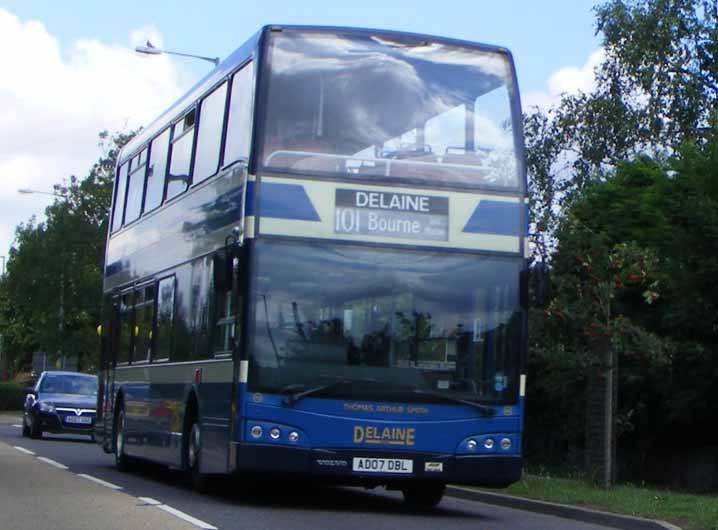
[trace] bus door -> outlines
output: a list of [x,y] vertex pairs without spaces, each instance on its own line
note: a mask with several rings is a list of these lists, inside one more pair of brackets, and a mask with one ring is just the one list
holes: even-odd
[[216,363],[207,367],[201,387],[202,400],[202,454],[201,465],[203,473],[226,473],[231,470],[230,449],[232,438],[234,415],[236,408],[238,372],[235,365],[239,362],[238,348],[240,333],[240,311],[242,298],[240,290],[240,261],[227,249],[222,249],[215,254],[213,261],[213,286],[214,312],[213,355]]
[[106,452],[112,452],[112,426],[113,416],[112,412],[113,402],[114,372],[114,362],[116,354],[119,320],[119,295],[107,297],[103,305],[101,324],[98,329],[100,344],[100,368],[95,429],[98,441]]

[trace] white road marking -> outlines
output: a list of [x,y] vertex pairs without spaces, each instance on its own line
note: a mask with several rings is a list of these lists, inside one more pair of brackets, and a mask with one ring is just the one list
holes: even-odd
[[96,483],[115,490],[122,490],[122,487],[89,475],[85,474],[78,474],[78,476],[85,478],[92,481]]
[[35,455],[35,453],[34,452],[19,446],[14,446],[15,449],[26,454],[31,455]]
[[187,522],[205,530],[218,530],[217,527],[211,525],[207,523],[169,506],[163,504],[157,507]]
[[55,467],[66,470],[68,469],[68,467],[58,462],[48,458],[39,456],[37,459],[42,461]]
[[22,424],[13,424],[12,427],[19,428],[23,427],[22,426]]
[[147,497],[139,497],[138,499],[144,503],[145,505],[156,506],[163,504],[155,499]]

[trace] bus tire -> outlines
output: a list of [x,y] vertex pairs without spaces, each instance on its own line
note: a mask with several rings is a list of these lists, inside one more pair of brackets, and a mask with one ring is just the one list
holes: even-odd
[[429,510],[435,508],[441,501],[445,492],[446,484],[436,483],[425,483],[412,485],[402,489],[403,496],[406,504],[418,509],[425,510]]
[[210,477],[200,471],[202,447],[201,440],[201,425],[195,413],[190,418],[186,433],[187,437],[187,441],[185,445],[185,458],[187,477],[194,490],[200,493],[205,493],[209,490]]
[[124,472],[130,471],[133,463],[131,458],[125,452],[125,413],[124,404],[120,401],[115,417],[114,440],[113,446],[115,461],[115,466],[119,471]]

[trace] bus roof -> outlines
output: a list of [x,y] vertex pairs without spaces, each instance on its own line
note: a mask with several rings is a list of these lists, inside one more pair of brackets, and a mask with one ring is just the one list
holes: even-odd
[[240,65],[245,62],[255,54],[260,41],[263,34],[271,30],[278,31],[289,30],[357,32],[355,33],[411,37],[430,40],[458,46],[473,47],[507,54],[511,56],[510,51],[504,47],[425,34],[380,29],[334,26],[274,25],[265,25],[242,45],[233,52],[149,125],[138,133],[135,137],[122,148],[118,161],[118,165],[124,162],[174,120],[180,117],[184,111],[190,108],[202,95],[206,93]]

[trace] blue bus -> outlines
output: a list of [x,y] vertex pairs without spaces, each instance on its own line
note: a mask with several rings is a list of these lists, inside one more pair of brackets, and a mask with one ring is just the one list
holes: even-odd
[[185,471],[200,491],[212,475],[292,474],[340,484],[401,490],[408,503],[429,508],[441,501],[447,483],[504,487],[520,478],[527,333],[527,241],[526,176],[519,96],[511,53],[504,48],[410,33],[333,27],[265,26],[124,147],[118,159],[105,262],[100,391],[98,395],[96,438],[121,470],[138,461],[152,461]]

